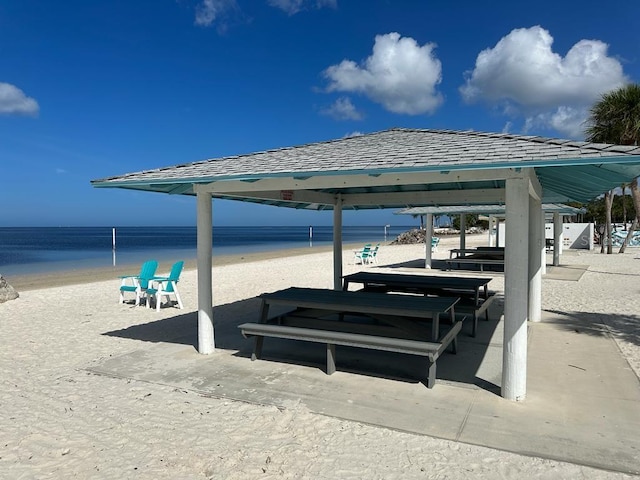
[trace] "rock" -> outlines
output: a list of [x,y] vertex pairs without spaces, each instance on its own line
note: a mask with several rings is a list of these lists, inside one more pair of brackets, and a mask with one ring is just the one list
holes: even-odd
[[0,274],[0,303],[4,303],[4,302],[18,298],[19,296],[18,292],[9,284],[6,281]]
[[391,245],[406,244],[411,244],[424,243],[425,239],[425,229],[413,229],[399,235],[396,239],[391,242]]

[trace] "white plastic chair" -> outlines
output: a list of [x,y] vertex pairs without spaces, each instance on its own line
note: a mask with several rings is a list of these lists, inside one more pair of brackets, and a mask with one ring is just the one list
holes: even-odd
[[168,277],[153,277],[151,280],[151,286],[145,290],[148,298],[147,303],[147,307],[149,307],[151,297],[155,298],[156,311],[160,310],[161,301],[163,296],[166,297],[167,303],[170,299],[170,295],[175,295],[180,310],[183,309],[183,304],[180,297],[177,286],[182,269],[183,269],[184,261],[179,261],[174,264]]

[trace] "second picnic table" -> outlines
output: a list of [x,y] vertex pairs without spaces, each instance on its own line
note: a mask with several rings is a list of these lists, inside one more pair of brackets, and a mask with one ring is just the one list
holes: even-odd
[[[476,335],[478,313],[486,312],[493,297],[489,294],[488,285],[492,279],[488,277],[461,277],[434,275],[399,274],[391,273],[367,272],[358,272],[343,277],[343,290],[347,291],[350,284],[357,283],[363,285],[365,291],[380,291],[387,292],[391,291],[415,293],[426,295],[432,295],[446,297],[456,296],[465,300],[474,316],[473,335]],[[456,305],[456,310],[463,312],[465,301]]]

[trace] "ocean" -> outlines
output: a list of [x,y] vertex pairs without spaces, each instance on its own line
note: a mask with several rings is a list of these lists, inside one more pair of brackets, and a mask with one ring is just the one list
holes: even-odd
[[[0,227],[0,272],[3,276],[24,275],[79,269],[84,269],[139,264],[150,258],[163,262],[196,259],[196,226],[190,227],[116,227],[115,232],[115,249],[113,249],[113,227]],[[214,226],[213,231],[213,256],[260,252],[296,248],[309,248],[310,253],[317,247],[332,244],[332,226],[272,226],[242,227]],[[375,243],[393,240],[401,233],[416,227],[408,226],[343,226],[343,243]]]

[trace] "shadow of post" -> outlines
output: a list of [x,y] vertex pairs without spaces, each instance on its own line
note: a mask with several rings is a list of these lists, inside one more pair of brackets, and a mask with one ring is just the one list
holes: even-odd
[[555,315],[551,318],[543,320],[547,323],[555,324],[568,331],[570,330],[579,333],[600,337],[611,334],[618,338],[637,346],[640,346],[640,316],[636,315],[624,315],[588,312],[568,312],[556,310],[543,310]]

